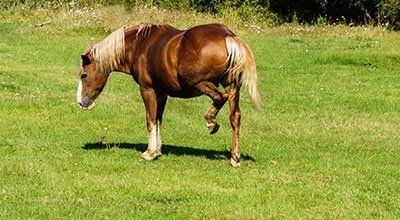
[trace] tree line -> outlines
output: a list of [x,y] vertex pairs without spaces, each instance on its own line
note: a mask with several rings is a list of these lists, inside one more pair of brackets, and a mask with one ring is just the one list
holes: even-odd
[[77,7],[83,7],[98,4],[108,5],[119,4],[123,4],[128,10],[134,7],[153,6],[166,9],[185,10],[193,10],[197,12],[203,12],[212,13],[218,16],[228,12],[234,12],[234,15],[243,20],[250,19],[277,24],[285,22],[314,23],[318,22],[341,23],[360,25],[365,24],[384,25],[396,30],[400,29],[400,0],[182,0],[178,1],[174,0],[2,0],[0,4],[1,9],[8,9],[20,5],[26,5],[30,7],[48,7],[64,5],[73,5]]

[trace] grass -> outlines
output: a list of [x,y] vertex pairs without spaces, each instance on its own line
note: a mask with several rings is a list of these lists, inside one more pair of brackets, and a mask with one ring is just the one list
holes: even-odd
[[[137,86],[129,76],[113,72],[93,112],[80,111],[75,102],[79,56],[88,44],[101,40],[111,30],[121,25],[137,21],[168,22],[181,28],[212,21],[225,22],[204,15],[199,18],[189,14],[148,9],[127,13],[117,6],[102,9],[66,10],[55,11],[47,10],[15,12],[0,12],[0,171],[0,218],[218,218],[343,219],[397,219],[400,215],[400,124],[400,55],[400,34],[377,28],[330,26],[321,27],[290,25],[272,28],[258,27],[259,34],[252,33],[253,25],[243,29],[232,23],[234,30],[248,42],[255,54],[264,108],[259,113],[252,110],[247,94],[242,95],[242,152],[244,156],[240,170],[229,167],[228,160],[231,141],[231,131],[228,119],[228,108],[224,107],[218,118],[221,125],[220,131],[214,136],[209,136],[202,116],[212,102],[206,97],[186,100],[168,99],[162,131],[164,146],[164,155],[156,161],[142,163],[137,159],[146,146],[147,138],[144,107]],[[107,136],[108,149],[98,143],[103,134]],[[33,25],[49,20],[50,24],[37,29]]]

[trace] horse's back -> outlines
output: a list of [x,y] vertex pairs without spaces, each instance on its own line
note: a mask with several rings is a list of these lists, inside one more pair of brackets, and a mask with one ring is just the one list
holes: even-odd
[[185,31],[184,37],[182,43],[184,43],[184,39],[189,40],[192,42],[201,43],[199,44],[204,43],[208,41],[213,41],[225,38],[227,36],[234,36],[235,34],[225,26],[221,24],[208,24],[204,25],[196,26]]
[[216,81],[226,69],[227,52],[225,40],[225,37],[230,36],[235,36],[233,32],[226,27],[220,24],[211,24],[207,25],[203,25],[194,27],[185,32],[180,43],[180,48],[178,58],[179,63],[178,67],[178,71],[180,75],[188,84],[193,85],[201,81]]

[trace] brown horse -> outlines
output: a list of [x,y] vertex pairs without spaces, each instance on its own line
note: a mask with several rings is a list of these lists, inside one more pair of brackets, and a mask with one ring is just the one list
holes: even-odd
[[[239,132],[240,124],[239,91],[242,84],[247,85],[251,100],[256,109],[260,107],[260,98],[257,87],[257,77],[253,55],[248,45],[225,26],[218,24],[211,24],[199,26],[183,31],[174,28],[168,25],[161,25],[141,24],[118,29],[101,42],[90,47],[81,55],[80,77],[77,94],[78,105],[83,109],[92,110],[95,105],[94,101],[102,91],[111,72],[116,71],[123,72],[133,76],[134,80],[139,84],[141,95],[145,104],[148,134],[148,148],[140,157],[145,160],[152,160],[161,155],[161,144],[160,129],[164,109],[168,96],[174,97],[189,98],[205,94],[213,100],[212,106],[205,114],[208,129],[212,135],[219,130],[219,126],[216,120],[217,114],[227,100],[229,100],[230,110],[230,120],[233,131],[233,143],[230,164],[235,167],[240,166]],[[218,88],[221,84],[225,91]]]

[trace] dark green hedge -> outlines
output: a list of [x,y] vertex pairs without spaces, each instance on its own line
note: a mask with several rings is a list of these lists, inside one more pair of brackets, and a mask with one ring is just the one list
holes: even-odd
[[194,10],[198,12],[209,12],[217,15],[223,13],[227,8],[235,10],[242,19],[256,18],[258,20],[267,20],[271,21],[271,17],[276,22],[291,22],[294,20],[301,23],[313,23],[317,21],[323,20],[334,23],[338,22],[360,24],[372,23],[378,25],[384,24],[389,26],[394,29],[400,29],[400,0],[243,0],[181,0],[179,1],[173,0],[83,0],[0,0],[0,9],[4,10],[19,5],[25,5],[31,7],[51,7],[63,5],[72,5],[76,7],[90,6],[96,4],[108,5],[123,4],[129,9],[146,5],[155,6],[168,9],[189,10]]

